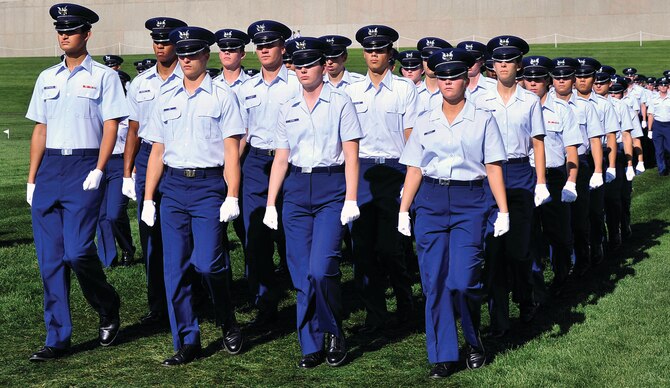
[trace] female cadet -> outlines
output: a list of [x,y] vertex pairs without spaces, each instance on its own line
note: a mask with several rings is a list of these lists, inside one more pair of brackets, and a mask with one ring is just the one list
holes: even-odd
[[485,352],[479,335],[484,237],[489,210],[483,185],[484,178],[488,177],[499,211],[495,224],[495,237],[499,236],[509,231],[509,216],[501,164],[507,157],[498,127],[491,113],[478,109],[464,96],[469,82],[468,71],[476,59],[465,50],[449,48],[435,52],[428,58],[428,67],[435,72],[442,97],[442,103],[419,116],[399,162],[408,166],[398,221],[398,230],[409,237],[410,231],[409,207],[414,199],[416,208],[415,232],[423,290],[426,300],[425,316],[427,349],[430,362],[436,364],[429,374],[433,378],[447,377],[456,370],[455,362],[459,360],[458,337],[455,317],[459,314],[467,346],[466,365],[470,368],[479,368],[485,364]]
[[[358,159],[358,139],[363,136],[355,109],[349,97],[323,81],[325,54],[330,47],[326,42],[315,38],[299,38],[288,43],[287,50],[292,56],[298,78],[303,88],[302,93],[287,101],[280,109],[277,126],[277,148],[270,175],[267,205],[263,222],[272,229],[278,229],[278,216],[275,206],[279,191],[285,179],[282,218],[286,236],[287,261],[292,280],[297,292],[297,330],[303,356],[297,365],[302,368],[313,368],[325,360],[330,366],[339,366],[346,358],[341,309],[339,259],[343,226],[358,218],[360,213],[357,205]],[[324,355],[324,338],[326,350]]]

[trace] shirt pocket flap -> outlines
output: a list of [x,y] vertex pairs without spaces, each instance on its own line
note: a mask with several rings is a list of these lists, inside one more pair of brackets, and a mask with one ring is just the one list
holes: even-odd
[[357,113],[363,113],[367,111],[368,110],[368,106],[366,102],[364,101],[353,101],[353,104],[355,108]]
[[163,108],[161,115],[162,121],[166,122],[170,120],[174,120],[180,117],[181,117],[181,111],[176,107],[169,107],[167,108]]
[[248,109],[258,106],[261,104],[261,100],[259,97],[255,96],[249,96],[244,102],[244,106],[247,110]]
[[97,99],[100,95],[100,93],[99,88],[91,86],[83,86],[79,91],[77,95],[79,97],[91,99]]
[[150,101],[154,99],[155,95],[154,91],[149,89],[145,89],[147,90],[141,90],[137,93],[136,98],[136,102],[141,102]]
[[221,114],[221,110],[219,106],[217,105],[211,105],[213,106],[208,106],[200,107],[196,110],[195,115],[198,117],[219,118]]
[[389,106],[386,110],[386,113],[397,114],[404,114],[405,112],[405,107],[401,105],[395,105],[390,107]]
[[42,98],[46,100],[50,99],[54,99],[58,97],[59,93],[59,91],[58,87],[54,86],[47,86],[43,88],[42,94]]

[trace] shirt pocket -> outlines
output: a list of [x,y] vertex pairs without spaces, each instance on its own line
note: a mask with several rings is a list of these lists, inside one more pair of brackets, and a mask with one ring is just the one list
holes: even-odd
[[353,104],[358,115],[363,114],[367,112],[368,110],[368,105],[366,101],[353,101]]
[[219,106],[212,104],[213,105],[205,104],[205,106],[199,107],[196,110],[194,114],[195,122],[195,126],[194,130],[197,138],[207,140],[212,139],[217,140],[222,140],[222,134],[219,128],[219,119],[221,115],[221,110]]
[[56,116],[57,109],[56,105],[58,102],[58,98],[60,94],[60,91],[57,86],[46,86],[42,91],[42,98],[45,102],[46,111],[45,113],[47,118],[52,118]]
[[177,107],[168,107],[162,109],[161,116],[161,120],[165,125],[163,133],[167,140],[175,140],[175,132],[179,130],[178,126],[179,120],[182,114],[181,110]]
[[143,89],[145,90],[140,90],[135,97],[136,102],[141,103],[154,100],[155,96],[155,94],[153,90],[149,89]]
[[405,112],[405,107],[399,104],[395,104],[385,109],[385,113],[388,129],[392,132],[399,132],[404,130],[403,119]]
[[98,87],[94,86],[89,86],[83,85],[77,93],[77,97],[78,101],[77,106],[78,106],[75,112],[76,117],[85,118],[87,119],[96,117],[96,111],[100,95],[100,91]]

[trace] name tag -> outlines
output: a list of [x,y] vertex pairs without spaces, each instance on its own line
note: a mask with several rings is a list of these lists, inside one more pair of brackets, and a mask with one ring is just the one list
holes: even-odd
[[352,103],[355,105],[361,104],[364,102],[362,101],[356,101]]
[[45,90],[54,89],[57,87],[55,86],[51,85],[53,86],[45,86],[43,89]]
[[137,93],[143,94],[141,93],[147,93],[152,91],[148,89],[146,90],[141,90]]
[[557,125],[561,123],[557,121],[548,120],[547,123],[550,124],[555,124]]
[[164,108],[163,110],[164,112],[176,110],[178,108],[174,107],[167,107],[169,108]]
[[435,131],[436,130],[431,130],[429,131],[424,133],[424,135],[428,135],[434,133]]
[[97,87],[92,85],[83,85],[81,86],[85,89],[97,89]]
[[256,98],[256,95],[251,95],[246,97],[245,96],[245,100],[247,100],[251,99]]
[[287,120],[286,121],[287,124],[290,123],[299,121],[299,118],[296,118]]

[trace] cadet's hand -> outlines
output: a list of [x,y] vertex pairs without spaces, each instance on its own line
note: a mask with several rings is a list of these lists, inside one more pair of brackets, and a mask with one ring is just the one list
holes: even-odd
[[562,190],[561,198],[562,202],[570,203],[575,202],[578,196],[576,190],[576,186],[575,182],[567,181]]
[[603,178],[602,173],[593,173],[590,179],[589,184],[589,188],[592,190],[602,186],[603,184]]
[[643,161],[639,161],[636,166],[635,169],[637,174],[641,174],[646,171],[645,166]]
[[398,224],[397,228],[400,233],[406,236],[411,236],[410,216],[408,212],[400,212],[398,216]]
[[535,191],[535,195],[534,200],[536,208],[537,207],[541,205],[550,201],[551,199],[550,194],[546,186],[546,184],[536,184]]
[[611,167],[606,169],[605,178],[606,183],[609,183],[613,181],[616,177],[616,169],[613,167]]
[[267,206],[263,220],[263,223],[271,229],[276,230],[278,229],[278,216],[277,211],[275,206]]
[[156,219],[156,214],[155,203],[151,200],[143,200],[143,208],[141,214],[141,219],[144,223],[150,227],[153,227]]
[[96,190],[99,188],[100,183],[103,176],[103,172],[98,169],[93,169],[88,175],[83,183],[83,190],[87,191]]
[[641,125],[642,129],[646,129],[647,127],[647,122],[646,120],[642,120]]
[[625,173],[627,181],[632,181],[635,176],[635,168],[634,170],[633,166],[628,166],[626,169],[626,173]]
[[238,198],[234,197],[226,197],[225,201],[222,204],[220,208],[220,222],[228,222],[233,220],[239,216],[240,212],[238,202]]
[[504,213],[498,212],[496,220],[494,223],[494,237],[498,237],[503,235],[509,231],[510,225],[509,217],[509,213]]
[[349,223],[354,221],[360,217],[360,211],[357,205],[357,201],[345,201],[341,213],[341,222],[343,226]]
[[649,132],[648,130],[647,136],[649,139],[653,139],[653,136],[652,132],[654,132],[650,130]]
[[122,183],[122,194],[134,201],[136,201],[135,182],[134,175],[136,174],[132,174],[133,176],[128,178],[124,176]]
[[29,205],[32,206],[33,193],[34,193],[35,188],[35,184],[33,183],[27,183],[26,200]]

